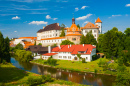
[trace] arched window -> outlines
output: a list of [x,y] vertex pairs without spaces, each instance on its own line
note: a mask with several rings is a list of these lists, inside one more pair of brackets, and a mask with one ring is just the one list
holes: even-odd
[[89,57],[86,57],[86,61],[88,58]]

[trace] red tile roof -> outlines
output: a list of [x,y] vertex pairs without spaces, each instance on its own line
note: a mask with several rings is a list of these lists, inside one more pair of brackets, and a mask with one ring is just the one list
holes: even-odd
[[102,24],[102,22],[99,17],[98,18],[95,23],[97,23],[101,22]]
[[58,54],[59,53],[47,53],[42,55],[46,56],[50,56]]
[[80,28],[83,29],[93,29],[98,28],[96,29],[100,28],[98,27],[92,23],[90,22],[89,22],[83,27]]
[[52,52],[71,52],[71,54],[77,54],[79,50],[80,51],[87,51],[87,52],[83,54],[91,54],[92,49],[96,48],[96,47],[90,44],[84,44],[84,46],[82,45],[71,45],[71,48],[70,45],[61,45],[60,48],[58,47],[52,49]]
[[32,39],[33,40],[38,38],[36,37],[21,37],[18,39]]

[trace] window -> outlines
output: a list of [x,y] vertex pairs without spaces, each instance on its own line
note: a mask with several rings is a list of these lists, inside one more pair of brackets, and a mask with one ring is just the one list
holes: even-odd
[[71,59],[71,56],[68,56],[68,59]]
[[94,34],[95,33],[98,31],[94,30]]
[[88,58],[89,57],[86,57],[86,61]]
[[64,56],[62,57],[65,59],[68,57]]
[[85,33],[89,32],[87,31],[89,30],[85,30]]
[[96,34],[93,36],[96,37]]
[[76,41],[76,38],[72,38],[73,41]]
[[57,34],[56,35],[57,37]]
[[59,58],[62,58],[62,56],[59,56]]
[[74,30],[73,33],[74,34],[75,34]]

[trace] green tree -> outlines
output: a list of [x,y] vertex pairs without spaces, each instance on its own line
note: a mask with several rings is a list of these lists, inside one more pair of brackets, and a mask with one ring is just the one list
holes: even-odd
[[86,38],[86,44],[90,44],[95,45],[97,44],[96,40],[93,35],[92,32],[93,31],[91,31],[87,33]]
[[104,34],[100,34],[98,38],[97,51],[101,53],[103,53],[103,38]]
[[9,38],[7,36],[4,41],[4,46],[6,46],[4,49],[4,59],[8,62],[10,62],[10,55],[9,50],[10,52],[10,47]]
[[77,26],[80,30],[80,25],[78,24],[77,25]]
[[40,45],[42,45],[42,43],[37,44]]
[[83,34],[80,39],[80,44],[86,44],[86,38]]
[[77,57],[79,58],[79,62],[81,58],[81,54],[77,54]]
[[62,22],[61,27],[61,29],[65,28],[65,26]]
[[24,49],[22,43],[21,45],[20,43],[16,45],[15,48],[16,49],[23,50]]
[[130,36],[130,28],[126,28],[126,30],[124,32],[126,36]]
[[0,31],[0,64],[3,60],[4,54],[3,55],[4,51],[4,40],[3,35]]
[[62,41],[63,42],[59,45],[65,45],[74,44],[74,43],[68,40],[66,40]]
[[65,35],[64,29],[62,29],[62,31],[60,35],[60,37],[64,37]]
[[35,46],[36,44],[36,40],[34,44]]

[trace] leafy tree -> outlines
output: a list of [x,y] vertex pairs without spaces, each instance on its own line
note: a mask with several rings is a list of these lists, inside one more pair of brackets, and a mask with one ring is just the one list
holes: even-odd
[[130,28],[126,28],[126,30],[124,32],[126,36],[130,36]]
[[80,25],[78,24],[77,25],[77,26],[80,30]]
[[86,38],[83,34],[80,39],[80,44],[86,44]]
[[40,45],[42,45],[42,43],[37,44]]
[[60,35],[60,37],[64,37],[65,35],[64,29],[62,29],[62,31]]
[[98,38],[97,51],[101,53],[103,53],[103,38],[104,34],[100,34]]
[[66,40],[62,41],[63,42],[59,45],[65,45],[74,44],[74,43],[68,40]]
[[62,22],[61,27],[61,29],[65,28],[65,26]]
[[86,44],[89,44],[96,45],[97,43],[92,33],[92,31],[91,31],[87,33],[86,38]]
[[81,58],[81,54],[77,54],[77,57],[79,58],[79,62]]
[[36,44],[36,40],[34,44],[35,46]]
[[15,48],[16,49],[23,50],[24,49],[22,43],[21,45],[20,43],[16,45]]

